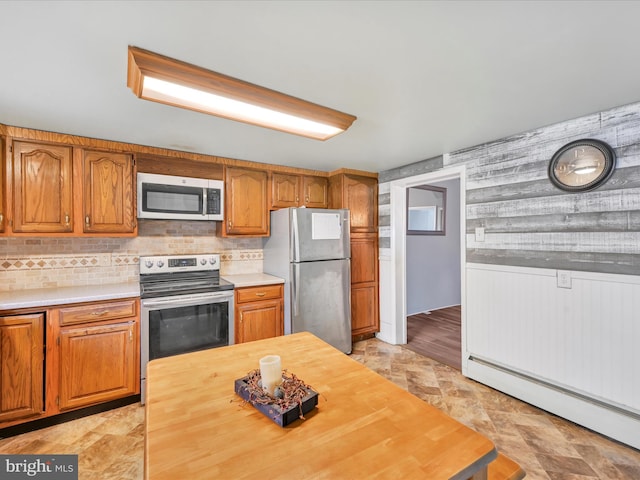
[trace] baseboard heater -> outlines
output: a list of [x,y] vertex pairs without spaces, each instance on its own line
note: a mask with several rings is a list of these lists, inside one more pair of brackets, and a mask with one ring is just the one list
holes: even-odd
[[467,360],[469,360],[520,378],[527,381],[537,384],[556,391],[590,403],[602,408],[608,409],[613,412],[627,416],[635,420],[640,421],[640,412],[630,409],[630,408],[615,404],[596,398],[585,393],[576,391],[541,379],[522,372],[474,355],[470,355]]

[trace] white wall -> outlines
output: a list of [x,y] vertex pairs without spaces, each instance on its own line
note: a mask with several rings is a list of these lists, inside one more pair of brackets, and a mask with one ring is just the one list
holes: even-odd
[[429,183],[429,185],[447,188],[445,230],[446,235],[406,235],[406,281],[407,311],[408,315],[460,304],[461,300],[460,267],[460,179],[453,179],[441,182]]

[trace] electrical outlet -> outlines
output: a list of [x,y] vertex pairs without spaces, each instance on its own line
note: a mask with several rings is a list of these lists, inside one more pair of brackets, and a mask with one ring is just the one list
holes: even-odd
[[557,273],[557,287],[560,288],[564,288],[571,289],[572,287],[572,281],[571,272],[569,271],[562,271],[558,270]]
[[485,231],[484,227],[479,227],[475,228],[475,240],[478,242],[484,242],[485,240]]

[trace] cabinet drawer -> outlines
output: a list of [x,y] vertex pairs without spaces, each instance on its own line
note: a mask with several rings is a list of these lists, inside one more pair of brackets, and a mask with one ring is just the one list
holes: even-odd
[[60,325],[68,325],[81,323],[94,322],[132,317],[136,316],[136,301],[133,299],[123,301],[107,303],[93,304],[74,307],[62,308],[59,311],[59,317]]
[[283,288],[281,284],[269,285],[236,289],[236,303],[244,303],[270,299],[276,299],[282,296]]

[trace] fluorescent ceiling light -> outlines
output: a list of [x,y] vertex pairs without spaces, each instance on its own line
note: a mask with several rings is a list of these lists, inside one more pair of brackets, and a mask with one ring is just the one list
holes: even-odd
[[139,98],[198,111],[226,118],[320,140],[326,140],[346,130],[352,124],[356,117],[237,79],[144,50],[129,46],[128,85]]

